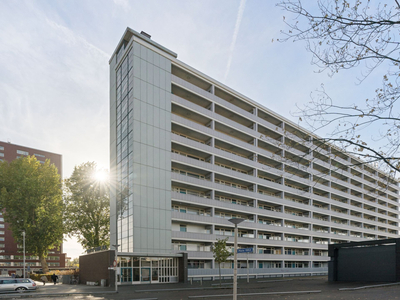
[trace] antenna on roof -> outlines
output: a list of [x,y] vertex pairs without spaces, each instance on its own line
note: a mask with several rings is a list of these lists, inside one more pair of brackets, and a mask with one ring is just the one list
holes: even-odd
[[141,34],[150,39],[151,39],[151,35],[150,35],[147,33],[143,31],[141,31],[140,34]]

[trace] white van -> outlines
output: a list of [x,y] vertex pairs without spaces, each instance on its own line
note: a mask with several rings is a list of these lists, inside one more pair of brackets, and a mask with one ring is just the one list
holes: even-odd
[[10,290],[19,291],[32,290],[36,290],[36,284],[32,279],[26,278],[0,278],[0,292],[3,291]]

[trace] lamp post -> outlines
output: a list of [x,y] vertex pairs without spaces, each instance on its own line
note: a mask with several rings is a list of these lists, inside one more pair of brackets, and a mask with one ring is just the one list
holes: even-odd
[[116,264],[115,269],[115,291],[117,294],[118,290],[118,279],[117,281],[118,277],[117,271],[118,269],[118,247],[121,245],[115,244],[113,245],[112,245],[115,249],[115,260]]
[[22,232],[23,240],[23,278],[26,278],[25,271],[25,257],[26,259],[25,254],[25,233],[26,235],[25,231]]
[[237,225],[244,221],[244,219],[234,218],[228,220],[235,225],[234,236],[234,267],[233,286],[233,300],[237,300],[237,243],[238,229]]

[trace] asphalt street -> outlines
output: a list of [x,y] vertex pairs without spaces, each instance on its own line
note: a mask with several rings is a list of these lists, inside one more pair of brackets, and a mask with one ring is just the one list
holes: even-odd
[[[232,299],[232,289],[227,280],[222,288],[218,286],[216,281],[212,282],[208,281],[202,283],[198,282],[185,284],[159,284],[127,286],[120,286],[118,294],[111,288],[81,285],[52,285],[40,286],[38,291],[29,293],[0,295],[0,299],[20,299],[25,298],[46,299],[114,300],[154,300],[207,299],[211,300],[222,299]],[[309,278],[266,279],[251,279],[249,284],[244,280],[238,280],[238,300],[291,299],[379,299],[400,299],[400,285],[389,285],[377,287],[370,287],[381,283],[367,283],[363,282],[353,283],[329,283],[326,277]],[[371,288],[351,290],[339,290],[345,288],[358,288],[366,286]]]

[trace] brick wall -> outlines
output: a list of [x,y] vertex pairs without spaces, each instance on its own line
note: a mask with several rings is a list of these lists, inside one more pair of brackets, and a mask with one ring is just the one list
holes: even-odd
[[[106,286],[110,286],[110,277],[111,273],[108,269],[109,266],[111,266],[114,259],[114,251],[108,250],[107,251],[103,251],[87,254],[79,257],[79,263],[80,283],[84,284],[88,281],[94,281],[94,282],[98,281],[100,285],[101,278],[107,280]],[[115,283],[112,281],[112,286]]]

